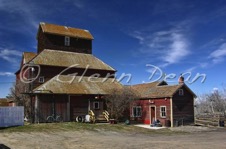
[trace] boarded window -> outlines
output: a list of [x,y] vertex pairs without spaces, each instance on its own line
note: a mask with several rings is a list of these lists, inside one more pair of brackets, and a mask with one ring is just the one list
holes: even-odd
[[184,95],[184,93],[183,89],[179,89],[179,95],[182,96]]
[[160,106],[160,117],[165,118],[166,116],[166,106]]
[[65,37],[65,46],[70,46],[70,37],[66,36]]
[[132,109],[132,117],[141,117],[142,115],[142,111],[141,106],[134,106]]

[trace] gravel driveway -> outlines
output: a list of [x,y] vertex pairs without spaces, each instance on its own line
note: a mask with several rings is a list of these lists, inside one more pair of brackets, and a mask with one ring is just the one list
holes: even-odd
[[192,148],[196,149],[216,149],[225,148],[226,144],[226,129],[224,128],[213,129],[202,127],[180,127],[176,128],[173,128],[172,131],[192,130],[190,133],[182,134],[177,134],[177,133],[169,135],[160,134],[156,135],[152,134],[153,135],[147,134],[123,133],[111,131],[65,131],[46,133],[48,132],[28,132],[6,133],[0,133],[0,144],[3,144],[13,149],[78,149],[82,148],[87,149],[107,149],[105,148],[114,149],[126,149],[124,148],[133,149],[143,149],[148,148],[153,149],[162,148],[171,149],[179,148],[188,149]]

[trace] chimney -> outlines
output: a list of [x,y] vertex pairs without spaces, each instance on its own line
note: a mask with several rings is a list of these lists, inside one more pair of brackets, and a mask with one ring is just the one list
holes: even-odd
[[178,80],[179,85],[180,84],[184,84],[184,78],[181,73],[180,76]]

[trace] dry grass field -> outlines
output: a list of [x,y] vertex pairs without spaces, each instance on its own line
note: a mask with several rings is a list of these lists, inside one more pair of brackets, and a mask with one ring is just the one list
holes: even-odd
[[158,130],[154,130],[146,129],[130,125],[116,124],[118,125],[100,124],[90,124],[68,123],[59,123],[57,124],[39,124],[27,125],[20,127],[16,127],[4,129],[0,129],[0,143],[13,149],[78,149],[76,148],[86,149],[97,148],[102,149],[108,148],[117,149],[126,148],[131,149],[158,148],[165,148],[169,149],[180,148],[188,149],[193,148],[203,148],[207,149],[218,148],[225,148],[226,144],[226,128],[212,128],[192,126],[187,127],[169,128],[162,129]]

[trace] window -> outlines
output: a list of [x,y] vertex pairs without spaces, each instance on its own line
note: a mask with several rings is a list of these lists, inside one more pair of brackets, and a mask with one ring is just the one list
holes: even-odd
[[70,46],[70,37],[66,36],[65,37],[65,46]]
[[166,116],[166,106],[160,106],[160,117],[165,118]]
[[94,110],[95,109],[99,109],[99,102],[94,102],[93,105]]
[[44,77],[39,77],[39,83],[44,83]]
[[142,113],[141,106],[134,106],[132,110],[132,117],[141,117]]
[[179,95],[182,96],[184,95],[183,89],[179,89]]

